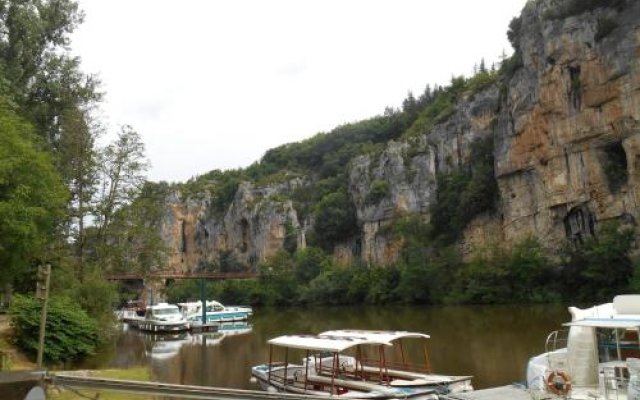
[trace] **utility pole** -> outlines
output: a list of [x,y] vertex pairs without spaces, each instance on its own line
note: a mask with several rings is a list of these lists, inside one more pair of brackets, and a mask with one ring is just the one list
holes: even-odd
[[37,360],[37,364],[38,368],[42,368],[43,360],[44,343],[47,314],[49,291],[51,268],[50,264],[38,266],[36,293],[36,298],[42,301],[42,306],[40,326],[39,341]]

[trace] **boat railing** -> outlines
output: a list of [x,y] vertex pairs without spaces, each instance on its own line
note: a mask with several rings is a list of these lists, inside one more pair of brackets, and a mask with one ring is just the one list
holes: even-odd
[[548,352],[553,352],[563,348],[567,347],[569,331],[568,329],[561,329],[563,330],[558,330],[551,332],[548,336],[546,340],[545,347],[545,352],[550,353]]

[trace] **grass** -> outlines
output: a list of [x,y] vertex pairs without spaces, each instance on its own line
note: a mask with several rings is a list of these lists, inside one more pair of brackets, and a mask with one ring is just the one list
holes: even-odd
[[[69,390],[61,390],[54,389],[49,391],[47,399],[52,400],[85,400],[88,398],[104,400],[152,400],[156,397],[148,395],[140,395],[122,392],[99,391],[82,389],[73,391]],[[149,381],[151,380],[150,370],[146,367],[139,367],[128,369],[113,369],[90,371],[89,376],[93,377],[126,380]]]

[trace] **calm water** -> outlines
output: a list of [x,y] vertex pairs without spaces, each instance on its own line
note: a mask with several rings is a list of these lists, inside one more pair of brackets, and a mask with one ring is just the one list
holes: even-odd
[[[173,383],[217,386],[250,389],[257,389],[256,385],[250,382],[250,366],[269,361],[267,339],[283,334],[316,333],[331,329],[364,329],[420,331],[431,335],[428,350],[435,372],[462,375],[473,375],[475,388],[501,385],[523,380],[527,360],[533,355],[543,352],[546,335],[570,318],[565,306],[457,306],[435,307],[404,306],[388,307],[354,307],[267,309],[257,309],[247,325],[227,326],[224,333],[186,334],[171,336],[152,336],[124,328],[111,346],[84,366],[88,368],[125,368],[148,365],[155,380]],[[416,348],[416,357],[423,351]]]

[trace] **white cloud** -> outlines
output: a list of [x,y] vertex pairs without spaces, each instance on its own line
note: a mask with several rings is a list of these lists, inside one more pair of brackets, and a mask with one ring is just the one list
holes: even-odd
[[84,71],[99,74],[106,94],[103,110],[114,133],[121,124],[130,124],[143,135],[152,167],[150,178],[157,180],[184,180],[212,169],[245,166],[258,159],[269,148],[288,142],[300,140],[343,123],[367,118],[382,112],[386,106],[398,107],[409,90],[419,94],[428,83],[446,83],[453,74],[469,74],[474,64],[483,57],[489,62],[497,59],[504,49],[509,49],[506,32],[509,20],[518,14],[526,0],[449,0],[445,2],[422,0],[222,0],[218,1],[110,0],[79,0],[87,19],[73,37],[73,51],[82,57]]

